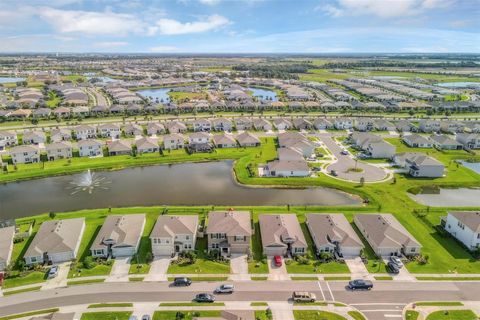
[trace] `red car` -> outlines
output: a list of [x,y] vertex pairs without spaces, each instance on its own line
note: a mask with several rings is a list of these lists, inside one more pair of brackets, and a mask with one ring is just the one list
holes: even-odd
[[274,263],[276,267],[281,267],[282,265],[282,260],[281,256],[277,255],[275,256],[274,257]]

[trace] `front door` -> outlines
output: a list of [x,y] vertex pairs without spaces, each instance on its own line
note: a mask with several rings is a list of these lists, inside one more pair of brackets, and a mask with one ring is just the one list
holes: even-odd
[[175,245],[175,251],[176,253],[180,252],[180,246],[179,245]]

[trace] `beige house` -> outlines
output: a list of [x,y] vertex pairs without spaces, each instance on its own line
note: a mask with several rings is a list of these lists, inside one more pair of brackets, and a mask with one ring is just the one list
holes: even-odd
[[73,218],[75,219],[51,220],[43,222],[24,255],[24,259],[27,265],[50,263],[56,264],[62,262],[70,261],[77,258],[77,255],[85,227],[85,218]]
[[12,252],[13,248],[13,242],[15,234],[15,226],[9,226],[7,227],[0,228],[0,272],[5,270],[9,265],[11,261]]
[[40,150],[38,146],[32,145],[19,145],[21,146],[17,146],[10,148],[9,152],[11,156],[13,164],[17,164],[36,163],[40,162]]
[[163,215],[158,217],[155,225],[150,235],[153,256],[160,256],[171,255],[186,251],[195,250],[196,239],[198,227],[198,215],[179,215],[177,216]]
[[161,134],[165,133],[165,127],[162,123],[154,122],[149,122],[147,125],[147,134],[150,135],[154,135]]
[[217,148],[232,148],[237,147],[237,143],[233,135],[229,134],[220,134],[218,135],[214,135],[212,140]]
[[170,133],[172,134],[167,134],[163,136],[164,149],[169,150],[183,149],[185,145],[185,139],[183,135],[178,133]]
[[155,153],[159,151],[159,147],[158,140],[150,137],[144,137],[135,141],[135,146],[136,144],[137,151],[139,154],[148,153]]
[[143,128],[141,125],[134,123],[127,123],[124,128],[124,131],[126,135],[136,136],[140,136],[143,135]]
[[298,255],[302,255],[306,254],[308,245],[297,218],[296,214],[261,214],[259,217],[259,221],[263,252],[266,256],[282,255],[280,256]]
[[13,146],[17,144],[17,135],[15,132],[11,131],[0,131],[0,150],[3,150],[7,147]]
[[67,128],[55,128],[50,131],[51,141],[54,142],[67,141],[72,139],[72,134],[71,129]]
[[261,142],[259,138],[251,133],[247,132],[242,132],[244,133],[239,134],[236,138],[238,142],[241,147],[253,147],[260,146]]
[[392,256],[410,256],[419,254],[421,249],[421,245],[400,223],[392,214],[357,214],[354,218],[354,222],[364,237],[368,242],[376,254],[381,257]]
[[108,151],[110,156],[123,155],[130,155],[132,150],[131,142],[127,140],[113,140],[108,146]]
[[208,242],[208,250],[217,250],[222,254],[246,254],[250,253],[250,242],[253,231],[252,232],[251,220],[249,211],[231,211],[213,211],[208,213],[208,225],[206,231]]
[[145,214],[130,214],[126,215],[108,215],[90,249],[92,256],[106,258],[110,256],[114,258],[119,257],[127,257],[132,256],[137,252],[146,222]]
[[73,149],[71,143],[67,141],[59,141],[61,142],[56,142],[46,145],[46,147],[47,157],[49,161],[52,161],[60,159],[67,159],[72,158],[72,153]]
[[177,121],[171,121],[166,124],[167,129],[170,134],[177,133],[184,133],[187,131],[187,127],[183,122]]

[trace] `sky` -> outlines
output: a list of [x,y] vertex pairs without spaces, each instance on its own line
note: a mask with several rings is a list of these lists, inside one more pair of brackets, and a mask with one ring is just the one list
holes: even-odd
[[0,0],[0,52],[111,52],[134,53],[283,53],[417,53],[480,52],[480,0]]

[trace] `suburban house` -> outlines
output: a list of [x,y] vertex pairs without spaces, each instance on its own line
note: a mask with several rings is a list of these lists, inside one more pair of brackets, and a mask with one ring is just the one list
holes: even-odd
[[260,130],[265,131],[270,131],[273,129],[272,124],[268,121],[262,118],[257,118],[253,120],[253,125],[254,129],[260,131]]
[[211,128],[212,126],[210,121],[206,119],[200,118],[201,119],[194,120],[192,124],[194,132],[207,132],[211,131]]
[[56,264],[62,262],[70,261],[77,258],[77,255],[85,227],[85,218],[73,218],[75,219],[53,220],[49,220],[42,223],[35,236],[24,255],[26,265],[50,263]]
[[143,128],[141,125],[134,123],[127,123],[124,128],[125,135],[134,136],[142,136],[143,134]]
[[161,134],[165,133],[165,127],[163,124],[156,122],[149,122],[147,125],[147,134],[150,135],[154,135]]
[[37,163],[40,161],[40,150],[38,146],[32,145],[19,145],[21,146],[16,146],[12,147],[9,151],[9,153],[11,156],[13,164]]
[[441,131],[447,133],[452,134],[456,133],[460,133],[464,131],[465,130],[465,126],[462,122],[456,121],[442,121],[440,125]]
[[463,145],[455,140],[446,135],[432,135],[430,138],[436,148],[444,150],[459,150],[463,149]]
[[238,143],[241,147],[255,147],[260,146],[261,142],[259,138],[253,134],[248,132],[244,132],[236,136]]
[[137,252],[146,222],[145,214],[129,214],[127,215],[108,215],[94,241],[90,249],[92,256],[106,258],[110,256],[114,258],[119,257],[131,257]]
[[370,118],[364,118],[358,117],[360,118],[355,118],[354,125],[354,127],[356,130],[365,132],[366,131],[370,131],[374,129],[374,124],[375,126],[374,120]]
[[237,117],[239,118],[235,118],[235,126],[237,131],[251,130],[253,127],[253,123],[252,119],[244,117]]
[[158,140],[150,137],[143,137],[135,141],[135,145],[138,153],[140,154],[147,153],[155,153],[159,151],[159,147]]
[[460,133],[456,134],[456,141],[460,143],[464,146],[465,149],[480,149],[480,133]]
[[191,145],[200,144],[200,145],[204,144],[208,144],[210,141],[210,134],[205,132],[196,132],[189,135],[189,144]]
[[400,132],[413,132],[417,131],[417,128],[408,120],[400,120],[396,122],[396,129]]
[[296,132],[286,132],[278,135],[278,142],[280,147],[287,147],[299,150],[305,158],[311,157],[315,150],[315,146],[310,140],[300,133]]
[[290,120],[282,118],[277,118],[273,120],[273,124],[277,130],[288,130],[292,128],[292,124]]
[[383,119],[376,119],[378,120],[374,120],[374,128],[379,131],[395,131],[396,129],[396,125],[391,122],[387,120]]
[[8,226],[6,227],[1,227],[0,230],[0,272],[5,270],[10,264],[12,255],[13,248],[13,244],[15,233],[15,226]]
[[221,117],[223,118],[216,118],[212,120],[212,125],[214,130],[217,131],[225,131],[229,132],[232,131],[233,126],[233,122],[229,119],[225,118]]
[[183,135],[178,133],[170,133],[172,134],[167,134],[163,136],[164,149],[168,150],[183,149],[184,147],[184,143],[185,139]]
[[449,211],[446,217],[442,217],[441,223],[445,230],[458,240],[464,244],[468,249],[472,251],[477,250],[480,246],[480,211]]
[[279,160],[284,161],[300,161],[304,160],[303,155],[299,150],[292,148],[288,148],[282,147],[277,149],[278,157]]
[[353,127],[353,120],[349,118],[335,118],[333,124],[334,128],[338,130],[343,130],[352,129]]
[[402,141],[407,145],[410,147],[415,148],[432,148],[433,144],[430,140],[418,134],[412,134],[410,135],[406,135],[402,137]]
[[214,145],[218,148],[232,148],[237,147],[237,143],[235,139],[232,134],[222,134],[218,135],[214,135],[213,138]]
[[333,128],[333,124],[328,120],[325,118],[316,118],[313,123],[314,127],[318,130],[332,129]]
[[295,129],[300,130],[309,130],[313,128],[313,124],[308,120],[304,118],[294,118],[292,122]]
[[15,132],[11,131],[0,131],[0,151],[5,149],[7,147],[13,146],[17,144],[17,135]]
[[276,160],[268,162],[264,168],[264,175],[272,177],[305,177],[310,175],[310,169],[307,162],[303,160],[292,161],[282,160]]
[[77,143],[79,150],[79,156],[82,157],[102,157],[103,155],[103,143],[97,140],[82,140]]
[[96,129],[94,126],[88,125],[79,125],[74,128],[73,131],[77,140],[81,140],[92,139],[96,138]]
[[354,222],[377,256],[381,257],[396,256],[410,256],[420,254],[421,245],[400,223],[392,214],[358,214],[354,216]]
[[64,128],[58,128],[60,129],[55,128],[51,130],[50,135],[51,141],[54,142],[67,141],[72,139],[72,134],[70,129]]
[[68,141],[59,141],[61,142],[56,142],[49,144],[46,145],[46,147],[47,157],[49,161],[52,161],[60,159],[65,159],[72,158],[72,153],[73,149],[72,144]]
[[198,226],[198,215],[180,215],[176,216],[170,215],[160,215],[150,235],[153,256],[170,256],[177,253],[194,250],[195,248]]
[[187,131],[187,127],[183,122],[177,121],[171,121],[166,124],[168,131],[170,134],[175,133],[183,133]]
[[110,142],[107,147],[108,148],[108,152],[110,156],[123,155],[130,155],[132,150],[131,142],[127,140],[115,140],[111,142]]
[[440,121],[432,120],[421,120],[419,123],[419,128],[422,132],[427,133],[435,132],[439,132],[441,128],[441,123]]
[[364,247],[362,242],[348,221],[343,214],[322,214],[310,213],[306,215],[306,224],[312,237],[317,255],[319,255],[323,252],[327,252],[345,257],[355,257],[360,256],[361,251]]
[[402,153],[396,154],[393,158],[394,163],[398,166],[406,169],[409,174],[414,177],[424,177],[433,178],[442,177],[444,174],[444,170],[445,168],[443,164],[434,158],[422,153],[411,152]]
[[364,150],[371,158],[378,158],[380,159],[385,158],[389,159],[393,157],[394,156],[396,151],[396,147],[393,145],[385,141],[379,141],[375,142],[369,142]]
[[302,255],[306,254],[308,245],[297,218],[296,214],[262,214],[258,216],[259,222],[263,252],[264,255],[271,256],[279,255],[282,256],[289,256]]
[[103,123],[105,124],[100,124],[98,127],[98,134],[100,137],[107,138],[119,139],[121,135],[121,128],[119,125],[111,123]]
[[222,254],[250,254],[250,242],[253,231],[252,229],[250,213],[249,211],[238,211],[230,210],[228,211],[213,211],[208,213],[208,225],[206,229],[206,234],[208,241],[208,250],[217,250]]
[[25,131],[22,138],[23,144],[36,144],[45,143],[46,141],[46,134],[42,131]]

